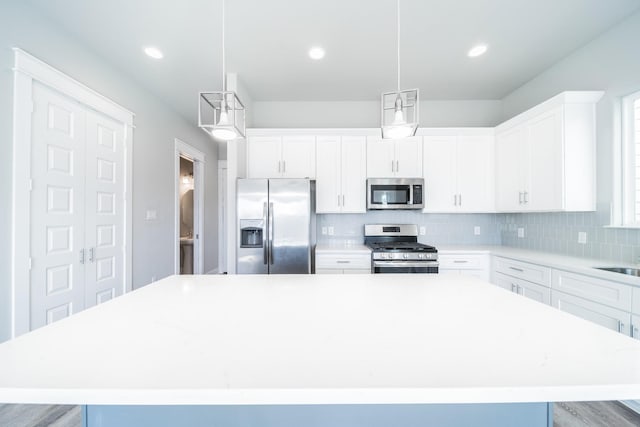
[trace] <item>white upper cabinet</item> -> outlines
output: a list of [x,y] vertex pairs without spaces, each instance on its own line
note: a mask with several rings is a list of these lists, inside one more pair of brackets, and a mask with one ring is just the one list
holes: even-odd
[[315,136],[303,136],[252,136],[248,138],[247,156],[248,160],[248,178],[315,178]]
[[496,202],[498,211],[595,211],[595,104],[602,96],[602,92],[564,92],[496,127]]
[[422,137],[418,136],[401,139],[383,139],[380,137],[367,137],[367,167],[367,177],[376,178],[396,177],[403,178],[416,178],[422,176]]
[[317,137],[316,150],[316,213],[366,213],[366,136],[323,136]]
[[490,212],[495,210],[494,197],[494,171],[493,160],[494,144],[493,131],[489,129],[466,130],[458,129],[441,129],[430,131],[440,135],[425,135],[423,150],[424,154],[423,165],[425,184],[425,205],[424,212]]

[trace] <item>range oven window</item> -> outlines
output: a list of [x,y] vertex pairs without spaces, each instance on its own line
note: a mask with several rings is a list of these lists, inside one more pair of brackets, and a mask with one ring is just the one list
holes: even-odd
[[409,204],[411,199],[410,192],[410,186],[404,185],[376,185],[371,187],[371,200],[373,204],[381,205],[394,204]]
[[387,262],[374,262],[373,267],[373,273],[429,273],[431,274],[440,272],[437,264],[427,263],[417,264],[419,263]]

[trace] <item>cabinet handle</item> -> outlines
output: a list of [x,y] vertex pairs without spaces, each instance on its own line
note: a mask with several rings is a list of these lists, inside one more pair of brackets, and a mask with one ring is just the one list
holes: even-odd
[[458,195],[454,194],[454,206],[457,206],[457,196]]
[[463,205],[462,204],[462,196],[460,193],[458,196],[459,206]]
[[84,248],[80,250],[80,256],[79,260],[80,264],[84,264],[85,262],[85,250]]
[[278,173],[281,173],[281,162],[279,159],[278,164]]
[[521,192],[519,192],[519,204],[522,204],[522,197],[523,193]]
[[340,195],[337,195],[337,204],[339,208],[340,205]]
[[345,197],[346,196],[342,195],[342,205],[344,208],[345,204]]
[[517,293],[518,293],[517,291],[517,287],[516,285],[512,283],[511,286],[511,291]]
[[521,272],[521,273],[525,271],[522,269],[510,266],[509,269],[516,271]]
[[395,165],[393,160],[391,160],[392,172],[395,172]]
[[635,336],[635,334],[638,328],[636,327],[632,324],[630,328],[631,338],[634,338]]
[[399,172],[399,160],[396,160],[396,172]]
[[622,332],[624,327],[624,323],[622,323],[619,319],[618,322],[618,332]]
[[92,264],[93,263],[95,259],[94,256],[94,248],[90,248],[89,253],[89,260]]
[[469,261],[465,260],[455,260],[452,262],[457,263],[466,263]]
[[283,160],[282,163],[282,172],[285,173],[286,173],[286,161]]
[[527,204],[528,202],[528,192],[525,191],[523,194],[524,194],[524,204]]
[[341,264],[348,264],[351,262],[348,260],[337,260],[336,263]]

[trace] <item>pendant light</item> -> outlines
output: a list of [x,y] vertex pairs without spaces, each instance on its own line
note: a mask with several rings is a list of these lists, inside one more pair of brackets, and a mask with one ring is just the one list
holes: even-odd
[[418,89],[400,90],[400,0],[397,0],[397,91],[384,93],[383,92],[381,102],[381,119],[382,137],[394,139],[403,138],[415,135],[418,125],[419,110]]
[[245,137],[245,111],[244,106],[234,91],[228,91],[227,86],[225,44],[225,0],[222,0],[222,75],[223,91],[200,92],[199,97],[199,108],[198,113],[199,127],[212,134],[215,138],[226,141]]

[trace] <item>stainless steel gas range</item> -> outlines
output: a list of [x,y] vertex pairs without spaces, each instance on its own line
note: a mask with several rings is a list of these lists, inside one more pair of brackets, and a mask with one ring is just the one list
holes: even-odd
[[438,273],[438,253],[435,247],[417,243],[418,229],[417,225],[401,224],[397,225],[381,224],[365,225],[365,245],[372,249],[372,273]]

